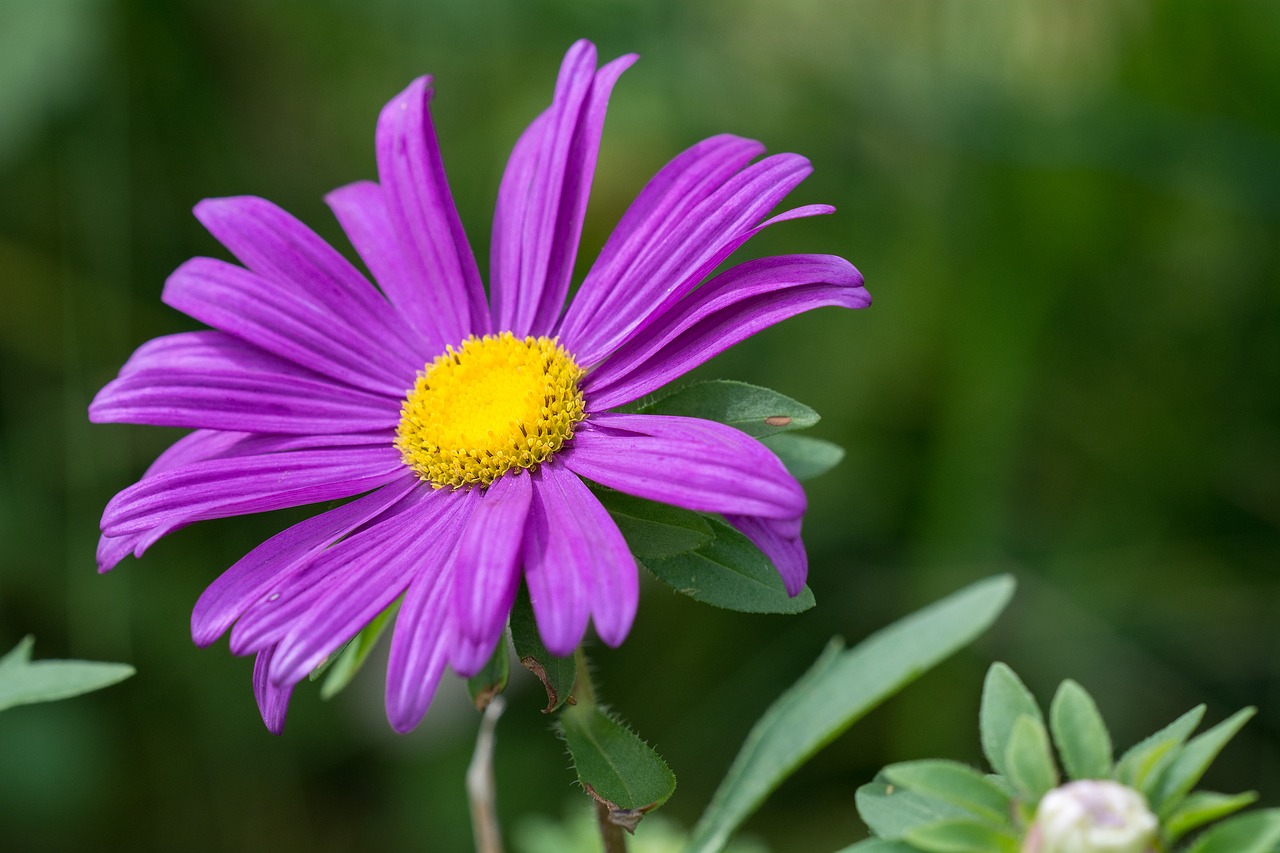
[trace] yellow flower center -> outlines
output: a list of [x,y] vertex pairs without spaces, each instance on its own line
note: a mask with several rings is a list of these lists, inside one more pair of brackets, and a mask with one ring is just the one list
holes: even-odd
[[436,488],[491,483],[513,467],[532,468],[556,453],[573,434],[574,426],[585,417],[583,396],[577,385],[584,373],[566,350],[550,337],[515,338],[509,331],[498,335],[470,336],[456,349],[452,346],[426,366],[403,403],[396,444],[406,465]]

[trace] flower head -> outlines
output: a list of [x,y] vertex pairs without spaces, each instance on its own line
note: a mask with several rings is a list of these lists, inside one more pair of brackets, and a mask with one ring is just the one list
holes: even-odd
[[1149,853],[1157,837],[1158,822],[1141,793],[1112,780],[1077,780],[1058,787],[1045,794],[1038,805],[1035,818],[1022,849],[1027,853]]
[[819,204],[764,218],[811,170],[805,159],[789,153],[764,157],[757,142],[724,134],[693,145],[660,170],[632,204],[566,306],[609,94],[633,55],[597,67],[595,47],[583,40],[566,53],[550,107],[533,121],[514,146],[497,196],[487,294],[452,200],[429,112],[431,79],[420,77],[383,109],[377,127],[378,182],[357,182],[330,193],[326,199],[375,282],[279,207],[254,197],[205,200],[194,213],[240,264],[198,257],[180,266],[165,283],[164,302],[213,328],[163,337],[143,345],[92,402],[90,419],[193,428],[105,510],[98,559],[104,571],[174,530],[196,521],[326,501],[351,499],[267,539],[213,582],[194,607],[193,638],[205,646],[230,629],[233,653],[256,654],[254,689],[267,727],[279,732],[293,686],[393,602],[401,600],[388,665],[386,704],[391,725],[404,732],[421,721],[446,664],[463,676],[477,672],[495,650],[520,583],[527,585],[543,643],[556,655],[572,652],[592,622],[601,640],[616,646],[630,630],[638,600],[637,566],[620,532],[587,483],[702,512],[721,514],[772,558],[792,595],[802,588],[807,566],[799,537],[805,494],[775,456],[757,441],[725,425],[699,419],[615,412],[781,318],[822,306],[865,307],[870,301],[857,270],[838,256],[796,255],[759,259],[707,277],[753,234],[777,221],[832,212]]

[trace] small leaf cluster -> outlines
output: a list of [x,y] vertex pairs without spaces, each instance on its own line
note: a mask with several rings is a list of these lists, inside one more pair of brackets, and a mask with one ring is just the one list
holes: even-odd
[[1280,849],[1280,809],[1263,810],[1230,819],[1185,842],[1193,832],[1256,801],[1254,791],[1232,795],[1192,790],[1221,750],[1255,712],[1249,707],[1192,738],[1206,711],[1201,704],[1113,760],[1112,740],[1093,699],[1076,681],[1063,681],[1052,700],[1047,722],[1032,694],[1010,668],[998,662],[987,673],[980,710],[981,747],[994,772],[988,775],[958,762],[939,760],[910,761],[887,766],[857,793],[857,808],[874,837],[846,850],[852,853],[1018,853],[1044,794],[1069,780],[1113,780],[1141,794],[1160,824],[1154,853],[1185,849],[1186,853],[1271,853]]

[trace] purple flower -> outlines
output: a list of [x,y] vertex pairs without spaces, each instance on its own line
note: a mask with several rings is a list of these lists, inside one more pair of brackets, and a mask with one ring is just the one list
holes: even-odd
[[699,419],[614,412],[774,322],[821,305],[862,308],[871,302],[857,270],[838,256],[794,255],[753,260],[707,278],[735,249],[773,222],[833,212],[814,204],[762,220],[811,170],[807,160],[791,153],[764,157],[760,143],[724,134],[696,144],[662,168],[628,209],[567,307],[566,302],[610,91],[634,55],[597,68],[595,47],[580,40],[564,58],[551,105],[518,139],[501,182],[494,219],[488,297],[452,200],[428,110],[431,78],[419,78],[382,110],[376,136],[379,182],[351,183],[326,199],[378,285],[284,210],[254,196],[205,200],[195,215],[241,263],[193,258],[169,276],[164,302],[213,328],[158,338],[142,346],[90,405],[91,420],[194,428],[106,507],[97,559],[103,572],[172,531],[199,520],[354,498],[267,539],[213,582],[194,607],[194,642],[207,646],[229,629],[234,654],[257,653],[253,687],[268,729],[280,732],[293,686],[401,596],[390,652],[385,701],[391,726],[405,732],[422,720],[446,664],[465,677],[481,669],[499,643],[521,579],[529,590],[541,638],[553,654],[569,654],[592,623],[603,642],[617,646],[629,632],[639,599],[636,563],[618,529],[586,482],[725,518],[771,557],[793,596],[803,586],[807,562],[799,537],[806,496],[776,457],[759,442],[728,426]]

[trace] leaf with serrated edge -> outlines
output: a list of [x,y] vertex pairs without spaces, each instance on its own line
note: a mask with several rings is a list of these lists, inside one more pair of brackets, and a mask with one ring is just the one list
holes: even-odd
[[1109,733],[1093,699],[1079,684],[1067,679],[1060,686],[1050,706],[1050,723],[1054,739],[1065,772],[1072,779],[1109,779],[1112,771],[1112,745]]
[[1229,795],[1199,790],[1188,795],[1168,817],[1160,821],[1167,841],[1171,844],[1187,833],[1203,825],[1227,816],[1255,802],[1258,798],[1257,792],[1246,792],[1234,795]]
[[126,664],[70,660],[31,660],[34,638],[28,635],[0,660],[0,710],[22,705],[70,698],[110,686],[135,674],[134,668]]
[[541,681],[546,691],[548,703],[543,713],[551,713],[568,701],[576,679],[576,666],[572,656],[559,657],[551,654],[544,646],[538,630],[527,590],[522,584],[513,605],[509,622],[512,640],[518,661]]
[[701,418],[725,423],[758,438],[785,431],[811,427],[819,421],[819,415],[812,409],[776,391],[733,380],[711,380],[691,383],[648,402],[638,410],[646,414],[662,414]]
[[905,835],[904,840],[912,846],[931,853],[1018,853],[1017,839],[1010,833],[1002,831],[986,823],[970,820],[951,820],[914,828]]
[[1187,849],[1185,853],[1270,853],[1280,842],[1280,809],[1268,809],[1237,816],[1211,828],[1202,835]]
[[1250,707],[1243,709],[1217,725],[1187,742],[1174,760],[1167,766],[1155,788],[1155,796],[1150,798],[1152,809],[1158,813],[1190,791],[1198,781],[1225,745],[1256,712],[1255,708]]
[[640,560],[670,557],[693,550],[711,541],[714,535],[704,516],[695,512],[601,488],[592,490],[614,520],[633,555]]
[[1183,742],[1198,725],[1205,711],[1205,705],[1199,705],[1182,715],[1163,729],[1148,737],[1126,751],[1116,763],[1115,776],[1116,780],[1143,793],[1146,798],[1151,799],[1150,783],[1159,778],[1160,773],[1176,756]]
[[811,608],[815,602],[811,591],[806,585],[796,597],[788,596],[781,576],[770,560],[742,533],[718,520],[707,519],[715,539],[697,550],[664,559],[647,560],[643,563],[653,574],[679,592],[706,604],[742,612],[794,614]]
[[399,599],[377,616],[348,643],[344,647],[331,666],[327,666],[328,675],[320,691],[321,698],[327,700],[335,696],[347,686],[362,667],[372,652],[384,631],[391,623],[400,606]]
[[1004,763],[1008,777],[1017,789],[1030,801],[1035,802],[1058,783],[1058,774],[1053,762],[1048,734],[1041,719],[1024,714],[1015,720],[1006,748]]
[[694,831],[686,853],[710,853],[721,850],[730,835],[788,775],[822,747],[874,707],[985,631],[1009,602],[1015,585],[1008,575],[986,579],[925,608],[872,635],[854,648],[843,652],[839,644],[831,643],[812,668],[779,698],[756,723]]
[[933,797],[887,784],[881,776],[876,781],[860,786],[855,793],[855,804],[861,819],[875,835],[888,839],[899,839],[912,828],[945,820],[969,817],[971,813],[961,807]]
[[998,773],[1007,774],[1004,763],[1009,739],[1015,722],[1019,716],[1027,715],[1037,720],[1044,720],[1034,698],[1011,668],[999,661],[990,667],[985,678],[980,708],[980,738],[983,751],[992,767]]
[[661,757],[629,729],[612,718],[597,706],[584,704],[567,708],[560,715],[559,724],[580,782],[586,791],[612,811],[647,813],[669,799],[677,784],[674,775]]
[[760,439],[762,443],[777,455],[789,472],[798,480],[804,481],[812,479],[832,469],[842,461],[845,455],[845,449],[830,441],[810,436],[791,433],[784,433]]
[[921,760],[890,765],[881,772],[893,786],[946,801],[966,809],[978,817],[1000,822],[1009,817],[1010,797],[1005,791],[978,771],[959,762],[939,760]]

